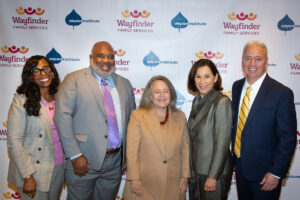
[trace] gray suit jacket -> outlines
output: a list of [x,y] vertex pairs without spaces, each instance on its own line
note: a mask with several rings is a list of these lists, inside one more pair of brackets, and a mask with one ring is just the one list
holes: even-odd
[[10,158],[8,177],[8,181],[18,187],[23,187],[25,177],[32,174],[37,183],[37,190],[45,192],[49,191],[53,170],[55,165],[53,140],[52,136],[51,123],[48,113],[42,102],[38,118],[35,116],[27,116],[26,110],[23,106],[26,100],[26,96],[17,94],[14,97],[8,113],[7,141],[8,151]]
[[[100,170],[106,153],[108,136],[107,138],[108,130],[104,105],[99,85],[96,79],[92,74],[91,68],[84,68],[67,75],[61,84],[56,97],[56,110],[54,119],[66,157],[68,158],[77,154],[82,153],[87,159],[90,165],[90,169],[98,171]],[[127,127],[131,112],[135,107],[135,101],[132,86],[128,80],[116,74],[112,75],[119,96],[121,107],[121,114],[123,131],[123,156],[125,156],[125,147]],[[69,160],[66,167],[69,169],[73,169],[71,162]]]
[[229,149],[231,136],[232,122],[232,108],[230,99],[221,93],[213,89],[201,100],[199,93],[194,99],[191,113],[188,121],[191,144],[191,171],[200,174],[207,175],[212,178],[218,180],[221,175],[231,175],[233,163],[231,154]]

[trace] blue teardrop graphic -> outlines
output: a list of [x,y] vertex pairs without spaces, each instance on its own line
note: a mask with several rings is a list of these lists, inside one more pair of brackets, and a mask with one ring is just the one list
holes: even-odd
[[67,15],[65,19],[66,24],[71,25],[69,26],[73,26],[73,30],[74,30],[74,26],[77,26],[81,24],[82,23],[82,19],[80,15],[73,9],[70,14]]
[[183,105],[185,102],[185,98],[181,93],[176,90],[177,98],[177,100],[176,105],[179,106]]
[[188,26],[188,22],[187,18],[184,17],[181,13],[180,11],[171,21],[171,25],[175,28],[178,28],[180,33],[180,29],[182,28],[186,28]]
[[294,21],[292,19],[291,20],[287,14],[285,17],[278,22],[277,26],[279,30],[284,31],[285,31],[285,33],[286,35],[286,31],[290,31],[294,29],[295,25],[294,26]]
[[151,67],[151,71],[153,66],[154,67],[158,65],[159,65],[160,61],[160,59],[151,51],[148,55],[144,57],[143,61],[144,65],[147,65],[145,66]]
[[52,49],[46,56],[53,64],[57,64],[61,62],[61,60],[62,56],[53,48]]

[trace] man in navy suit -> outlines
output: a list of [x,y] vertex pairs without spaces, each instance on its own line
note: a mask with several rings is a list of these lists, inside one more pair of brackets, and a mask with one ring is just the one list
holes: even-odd
[[[236,145],[240,147],[235,155],[236,181],[239,200],[267,200],[279,199],[281,187],[281,181],[286,175],[295,150],[297,126],[293,92],[287,87],[273,79],[267,74],[268,58],[266,45],[259,41],[250,41],[244,46],[242,61],[242,66],[245,78],[237,81],[233,84],[232,93],[232,103],[234,111],[234,120],[232,136],[232,144],[234,149]],[[246,91],[249,86],[251,87],[249,109],[249,113],[243,125],[238,124],[240,112],[241,107]],[[241,130],[240,138],[237,137],[237,129]],[[236,140],[240,140],[240,145],[236,144]]]

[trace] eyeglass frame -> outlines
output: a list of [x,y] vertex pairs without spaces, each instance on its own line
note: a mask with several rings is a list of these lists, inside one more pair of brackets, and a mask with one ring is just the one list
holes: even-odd
[[[43,66],[41,69],[36,67],[31,70],[33,76],[41,76],[42,75],[42,71],[46,74],[51,74],[49,73],[53,72],[50,66],[49,65],[47,66]],[[36,73],[33,71],[37,70],[39,71],[39,74],[34,74]],[[50,71],[45,71],[48,70]],[[37,73],[37,71],[35,72]]]

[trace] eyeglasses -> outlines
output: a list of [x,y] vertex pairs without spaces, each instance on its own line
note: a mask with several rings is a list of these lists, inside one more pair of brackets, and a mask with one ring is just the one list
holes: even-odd
[[44,66],[44,67],[40,69],[41,68],[35,68],[32,70],[32,74],[35,76],[40,76],[42,74],[42,70],[45,74],[48,74],[52,72],[50,67],[48,66]]

